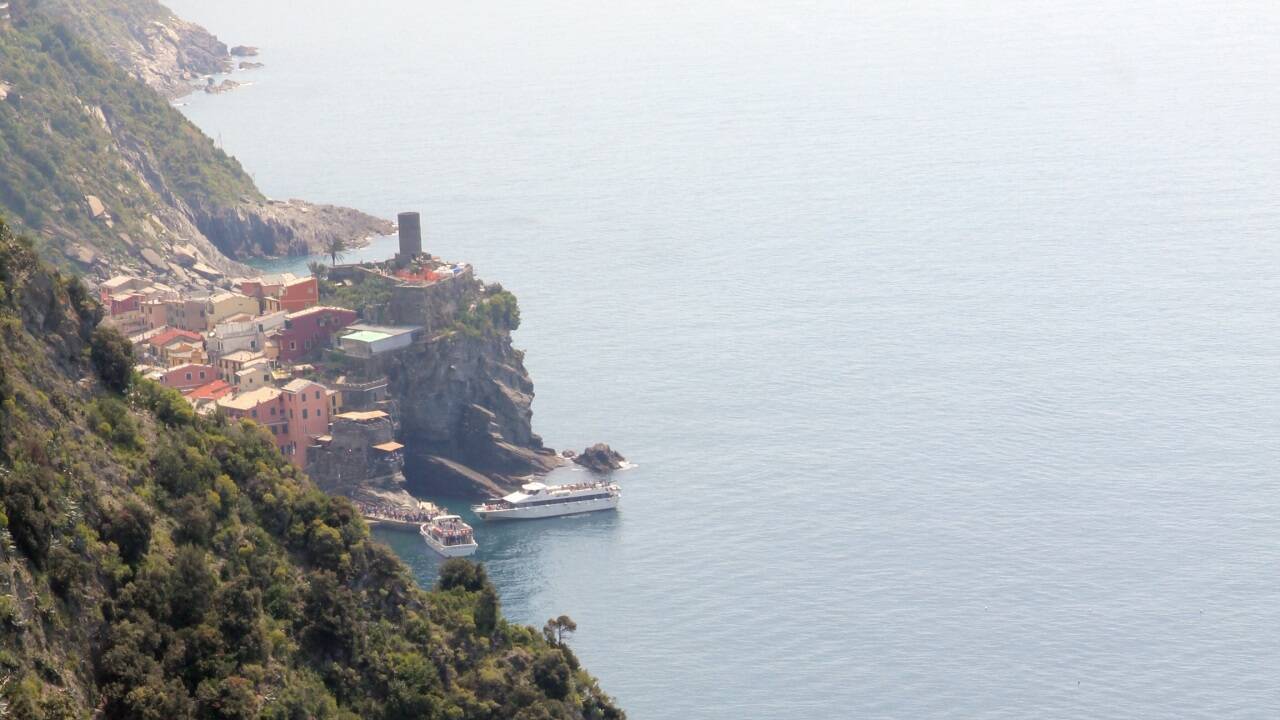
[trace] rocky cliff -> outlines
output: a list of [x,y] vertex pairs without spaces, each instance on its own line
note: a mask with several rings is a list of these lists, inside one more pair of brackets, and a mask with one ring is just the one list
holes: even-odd
[[133,76],[168,98],[176,98],[191,93],[197,80],[212,74],[230,72],[233,68],[232,57],[227,46],[206,29],[176,16],[168,9],[154,0],[39,0],[37,10],[69,26],[73,32],[97,46],[106,56]]
[[191,209],[191,217],[202,234],[224,253],[235,258],[294,256],[325,252],[334,238],[341,239],[348,248],[365,244],[369,238],[394,232],[395,227],[393,223],[350,208],[313,204],[297,199],[286,201],[248,200],[231,207],[200,207]]
[[[488,495],[506,493],[525,476],[547,472],[565,463],[532,429],[534,386],[523,363],[524,353],[512,346],[511,332],[519,322],[514,296],[497,285],[483,285],[468,269],[459,276],[427,286],[400,285],[390,289],[390,300],[370,319],[377,322],[424,327],[423,338],[410,347],[368,360],[362,369],[371,376],[386,375],[399,408],[401,428],[400,437],[406,448],[406,474],[414,490]],[[362,282],[378,282],[372,274]]]
[[[0,211],[38,242],[41,253],[59,265],[97,276],[131,271],[166,276],[185,284],[191,279],[175,268],[174,247],[194,246],[203,256],[203,264],[227,274],[244,272],[233,259],[318,252],[336,236],[351,245],[391,230],[392,224],[357,211],[296,201],[273,202],[264,197],[245,170],[153,90],[134,78],[163,77],[177,82],[187,70],[153,70],[180,61],[184,67],[205,68],[226,48],[187,26],[178,34],[176,20],[152,0],[24,0],[12,28],[0,33]],[[157,33],[179,43],[172,52],[157,50]]]

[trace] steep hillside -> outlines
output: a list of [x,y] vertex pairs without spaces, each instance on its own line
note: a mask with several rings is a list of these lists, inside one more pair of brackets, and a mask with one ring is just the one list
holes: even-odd
[[41,12],[66,24],[74,33],[102,51],[105,56],[132,75],[168,98],[180,97],[192,92],[192,83],[204,76],[230,71],[233,62],[226,45],[202,27],[182,19],[155,0],[27,0]]
[[0,714],[36,720],[91,717],[156,719],[217,718],[614,718],[622,716],[554,635],[502,621],[493,590],[480,569],[460,560],[443,568],[439,589],[429,593],[416,589],[405,567],[369,533],[349,502],[323,495],[277,453],[268,438],[256,425],[195,418],[179,396],[150,383],[131,384],[128,344],[94,327],[100,311],[79,284],[40,264],[28,243],[14,238],[0,222],[0,641]]
[[[69,25],[51,17],[62,3],[32,3],[16,14],[12,28],[0,27],[0,209],[36,239],[42,253],[56,263],[101,276],[131,269],[182,276],[171,263],[174,245],[194,244],[211,266],[229,272],[236,267],[223,257],[299,254],[322,248],[334,235],[352,241],[391,230],[391,224],[353,210],[267,201],[237,161],[227,155],[156,92],[107,59]],[[138,0],[99,0],[79,7],[79,13],[93,13],[100,6],[130,6]]]

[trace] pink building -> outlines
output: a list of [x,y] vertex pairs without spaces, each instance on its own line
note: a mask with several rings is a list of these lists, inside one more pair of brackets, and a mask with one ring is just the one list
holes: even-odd
[[307,448],[313,439],[328,433],[329,407],[326,387],[308,380],[293,380],[283,388],[265,387],[218,399],[218,407],[231,418],[252,420],[266,428],[283,454],[298,467],[305,468]]
[[343,308],[320,306],[289,314],[286,319],[285,326],[273,335],[279,354],[278,359],[282,362],[293,362],[320,348],[329,346],[332,338],[338,331],[355,322],[357,316],[354,311]]
[[203,364],[183,364],[172,368],[166,371],[159,380],[161,384],[184,392],[191,389],[203,386],[218,378],[217,369],[211,365]]
[[112,295],[107,299],[108,311],[111,316],[116,316],[133,312],[140,313],[143,296],[137,293],[122,295]]

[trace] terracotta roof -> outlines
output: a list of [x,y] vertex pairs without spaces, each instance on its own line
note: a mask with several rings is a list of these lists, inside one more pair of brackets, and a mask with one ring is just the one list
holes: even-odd
[[231,392],[232,388],[226,381],[219,379],[188,391],[184,396],[194,399],[217,399],[222,397]]
[[147,339],[147,342],[156,347],[163,347],[169,344],[175,340],[182,339],[193,341],[197,341],[202,339],[201,335],[197,333],[176,328],[170,328]]

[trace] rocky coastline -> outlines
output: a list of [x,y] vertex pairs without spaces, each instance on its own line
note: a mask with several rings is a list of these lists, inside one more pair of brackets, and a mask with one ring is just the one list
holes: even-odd
[[[571,461],[547,446],[532,429],[533,384],[523,363],[523,353],[512,346],[510,328],[489,327],[478,332],[461,327],[462,318],[502,289],[480,283],[470,274],[425,287],[392,287],[386,306],[359,308],[366,321],[424,327],[424,340],[369,369],[388,377],[399,406],[400,439],[404,441],[404,487],[415,492],[459,493],[480,496],[504,494],[532,475],[543,475]],[[100,118],[125,160],[165,204],[155,212],[149,237],[126,236],[124,246],[107,254],[89,246],[70,248],[68,255],[89,274],[104,277],[122,272],[168,279],[181,287],[212,289],[226,285],[227,278],[250,274],[240,260],[320,254],[337,238],[350,248],[395,231],[393,223],[353,209],[294,200],[277,201],[262,196],[250,183],[241,197],[204,198],[185,193],[166,175],[151,148],[107,115]],[[237,62],[256,65],[259,49],[247,46],[230,47],[196,24],[177,18],[159,5],[133,4],[131,12],[113,16],[120,27],[101,27],[99,1],[48,0],[45,10],[78,27],[106,56],[166,97],[176,98],[191,92],[202,79],[209,93],[234,88],[234,81],[209,82],[209,76],[229,73]],[[607,472],[619,466],[612,454],[588,449],[577,463],[594,471]]]

